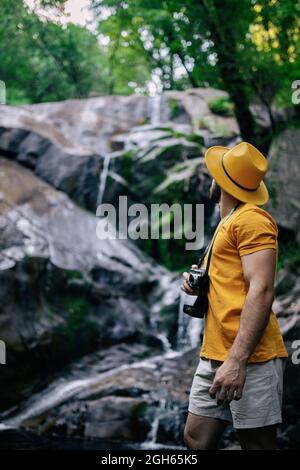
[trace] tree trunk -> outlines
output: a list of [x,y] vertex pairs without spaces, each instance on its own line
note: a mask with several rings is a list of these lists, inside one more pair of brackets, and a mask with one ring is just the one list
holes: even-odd
[[[222,75],[223,81],[231,99],[234,104],[234,108],[235,116],[237,120],[240,130],[241,135],[244,140],[253,144],[255,144],[256,136],[255,131],[254,120],[252,115],[250,109],[249,103],[244,91],[244,87],[233,82],[229,83],[227,82],[228,78],[225,71]],[[228,79],[231,80],[231,77]]]
[[214,7],[213,11],[206,0],[197,0],[201,10],[202,19],[204,18],[214,44],[214,49],[217,55],[220,74],[222,80],[225,88],[234,104],[235,114],[240,130],[241,135],[243,139],[251,143],[255,143],[255,126],[253,117],[250,110],[250,106],[246,91],[247,86],[241,73],[237,57],[237,46],[236,39],[232,33],[232,25],[227,23],[222,16],[217,14],[217,12],[222,12],[223,4],[223,0],[214,0]]
[[[218,56],[218,60],[220,75],[224,84],[225,88],[234,104],[234,108],[235,116],[237,120],[242,138],[246,141],[255,144],[255,139],[256,137],[254,120],[250,110],[250,104],[246,92],[246,88],[247,84],[244,81],[239,68],[239,65],[236,61],[234,49],[225,46],[227,51],[224,50],[224,44],[220,39],[219,34],[212,34],[214,39],[214,44],[216,52]],[[228,37],[228,42],[229,44],[232,38]]]

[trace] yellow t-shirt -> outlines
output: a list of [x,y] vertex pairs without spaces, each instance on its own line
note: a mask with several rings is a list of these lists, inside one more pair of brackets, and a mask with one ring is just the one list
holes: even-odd
[[[244,303],[247,291],[242,269],[241,256],[268,248],[274,248],[278,257],[277,225],[273,218],[264,210],[252,204],[246,203],[241,203],[229,218],[221,220],[217,234],[214,242],[209,271],[210,283],[208,298],[209,298],[209,308],[205,320],[203,345],[200,351],[200,357],[221,361],[225,360],[237,334],[239,327],[240,316]],[[275,313],[271,311],[269,322],[261,339],[250,358],[249,362],[262,362],[277,357],[288,357]]]

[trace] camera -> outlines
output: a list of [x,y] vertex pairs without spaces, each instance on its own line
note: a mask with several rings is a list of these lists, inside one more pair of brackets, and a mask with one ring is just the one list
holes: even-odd
[[194,269],[196,268],[189,270],[189,277],[188,282],[189,286],[193,289],[199,289],[200,286],[203,278],[205,276],[206,270],[203,268]]
[[195,269],[192,268],[189,272],[189,276],[188,283],[191,288],[196,290],[197,294],[197,298],[193,306],[191,305],[184,304],[183,308],[183,312],[193,317],[199,318],[203,318],[208,308],[208,299],[207,295],[209,287],[209,278],[208,274],[207,269],[203,268],[199,268]]

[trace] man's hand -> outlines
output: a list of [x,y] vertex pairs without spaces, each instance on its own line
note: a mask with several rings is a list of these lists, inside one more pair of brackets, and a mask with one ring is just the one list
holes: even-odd
[[[181,286],[180,285],[181,290],[185,292],[187,294],[196,296],[198,294],[197,289],[194,289],[189,286],[188,281],[189,277],[189,273],[188,272],[184,272],[183,275],[183,282]],[[193,270],[198,268],[198,265],[192,265]]]
[[236,359],[228,357],[224,362],[217,370],[213,384],[210,389],[209,393],[212,398],[216,397],[218,391],[219,391],[218,400],[218,404],[221,404],[225,401],[229,402],[233,400],[238,400],[242,397],[242,393],[246,378],[246,363],[242,363]]

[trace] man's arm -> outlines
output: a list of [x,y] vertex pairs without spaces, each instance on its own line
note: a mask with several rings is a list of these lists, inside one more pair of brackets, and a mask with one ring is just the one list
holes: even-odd
[[225,400],[240,399],[242,395],[242,392],[246,377],[246,366],[249,359],[261,338],[268,323],[274,296],[274,283],[276,267],[276,251],[273,249],[266,249],[247,255],[241,257],[244,276],[248,289],[244,305],[241,313],[239,330],[231,349],[227,358],[217,371],[213,384],[210,390],[210,394],[214,399],[218,390],[220,391],[218,399],[221,402]]

